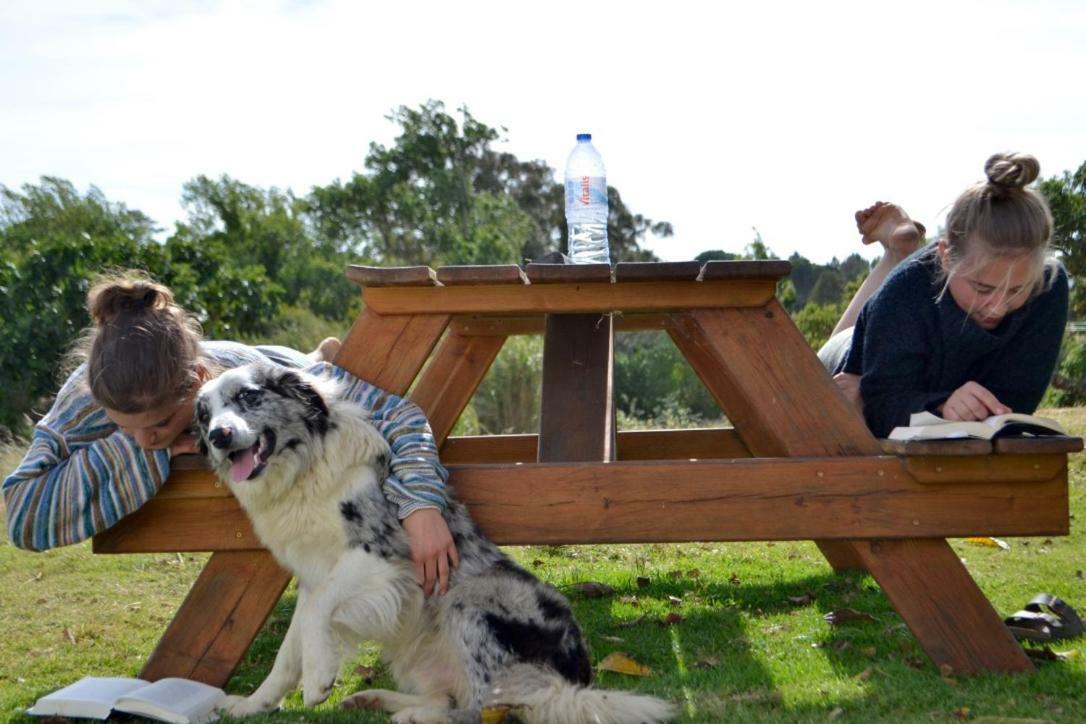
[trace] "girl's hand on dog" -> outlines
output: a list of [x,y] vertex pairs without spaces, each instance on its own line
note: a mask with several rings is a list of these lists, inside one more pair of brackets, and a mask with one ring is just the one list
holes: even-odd
[[424,508],[415,511],[401,522],[407,533],[417,580],[427,598],[436,591],[443,595],[448,589],[450,565],[455,569],[459,564],[459,558],[448,526],[440,512],[434,508]]

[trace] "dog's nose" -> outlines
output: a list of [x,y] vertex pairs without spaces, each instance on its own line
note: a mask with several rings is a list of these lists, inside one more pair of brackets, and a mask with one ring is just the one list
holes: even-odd
[[222,427],[217,427],[211,430],[208,435],[209,440],[216,448],[225,449],[231,445],[234,433],[231,427],[224,426]]

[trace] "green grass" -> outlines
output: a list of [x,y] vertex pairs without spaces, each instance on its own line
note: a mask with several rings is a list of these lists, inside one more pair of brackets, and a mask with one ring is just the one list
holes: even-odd
[[[1062,642],[1053,649],[1077,652],[1066,661],[1042,663],[1035,674],[944,678],[930,663],[870,577],[834,575],[811,543],[709,544],[537,547],[509,549],[524,565],[568,593],[588,638],[593,663],[618,650],[653,669],[653,676],[639,679],[602,671],[597,680],[600,686],[636,689],[668,698],[682,705],[685,721],[790,722],[822,721],[861,722],[953,721],[996,717],[1065,722],[1084,721],[1086,708],[1079,702],[1086,687],[1086,639]],[[86,544],[35,555],[18,550],[5,540],[0,546],[0,612],[5,628],[0,640],[0,719],[30,720],[20,712],[41,695],[85,675],[135,675],[201,567],[205,555],[94,556]],[[1072,457],[1072,536],[1061,538],[1010,538],[1008,551],[952,541],[976,580],[1002,615],[1015,611],[1040,590],[1058,594],[1086,615],[1086,539],[1075,524],[1086,516],[1086,458]],[[342,681],[330,701],[313,711],[304,710],[297,693],[287,700],[285,710],[262,721],[388,721],[382,714],[336,711],[337,700],[366,685],[358,666],[374,667],[373,686],[392,686],[374,648],[366,650],[342,671]],[[292,611],[294,592],[287,592],[228,688],[235,693],[251,692],[267,672]],[[872,614],[876,621],[830,627],[823,614],[843,606]],[[1085,410],[1049,410],[1078,434],[1086,433]],[[614,594],[594,599],[578,593],[574,583],[599,581],[613,587]],[[9,471],[18,460],[17,452],[0,450],[0,470]],[[660,623],[671,612],[683,618],[670,626]]]

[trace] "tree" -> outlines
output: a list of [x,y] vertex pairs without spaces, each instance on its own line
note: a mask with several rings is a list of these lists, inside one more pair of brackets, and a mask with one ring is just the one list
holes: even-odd
[[[384,264],[516,263],[565,248],[564,191],[553,170],[540,161],[523,162],[511,154],[496,152],[490,145],[500,139],[500,132],[475,119],[465,107],[459,109],[460,121],[447,114],[442,103],[432,100],[417,108],[401,107],[388,117],[402,129],[391,147],[371,144],[361,173],[355,173],[350,181],[314,188],[307,201],[319,237],[342,248]],[[656,222],[628,210],[616,189],[609,188],[609,236],[613,259],[646,260],[652,255],[639,247],[647,233],[668,237],[673,229],[665,222]]]
[[106,268],[134,267],[160,271],[166,265],[162,248],[153,241],[154,224],[142,213],[108,201],[94,186],[82,195],[68,181],[44,176],[38,186],[24,185],[20,192],[0,186],[0,338],[0,375],[5,389],[0,397],[0,426],[23,432],[24,415],[35,409],[40,409],[55,389],[61,358],[89,320],[84,306],[92,277]]
[[[1070,276],[1076,280],[1086,279],[1086,161],[1074,172],[1065,171],[1061,177],[1052,177],[1041,182],[1040,189],[1050,205],[1054,221],[1053,246],[1057,249]],[[1072,291],[1071,312],[1072,319],[1083,319],[1086,315],[1086,293],[1081,284],[1075,284]]]

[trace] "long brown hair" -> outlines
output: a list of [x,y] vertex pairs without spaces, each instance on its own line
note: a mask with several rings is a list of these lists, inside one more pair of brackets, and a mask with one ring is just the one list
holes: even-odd
[[198,368],[202,358],[200,346],[202,331],[198,322],[175,303],[171,290],[140,272],[127,271],[100,277],[88,292],[87,307],[92,322],[73,349],[71,357],[87,363],[87,382],[94,399],[103,407],[125,413],[138,413],[181,402],[199,382]]

